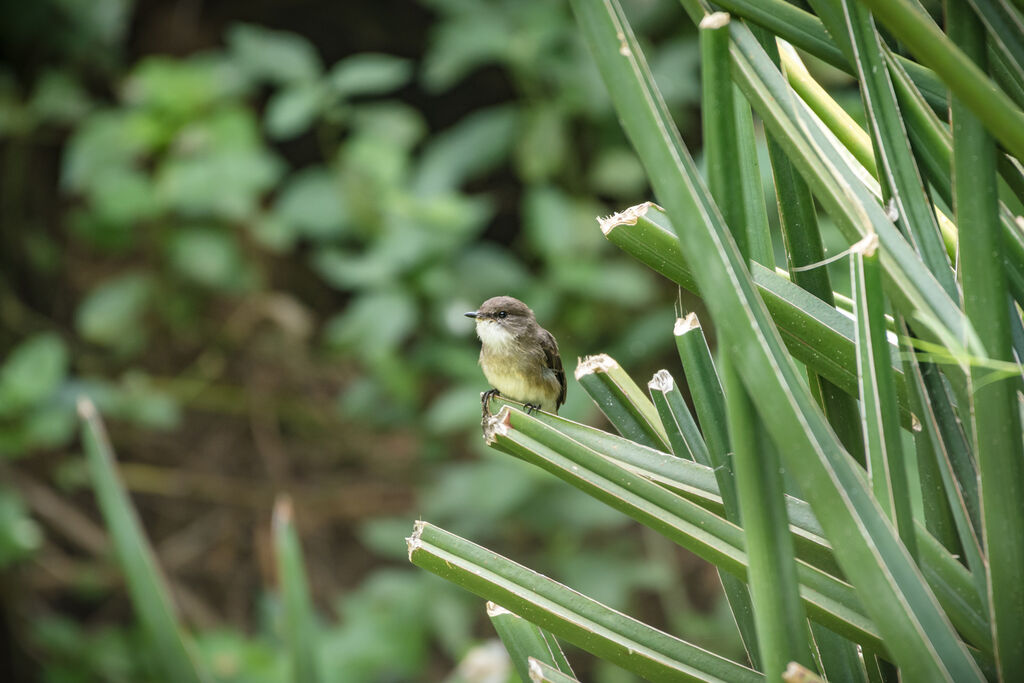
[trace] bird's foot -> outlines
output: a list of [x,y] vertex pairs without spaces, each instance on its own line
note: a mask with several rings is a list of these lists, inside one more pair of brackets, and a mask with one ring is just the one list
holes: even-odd
[[539,405],[531,404],[533,403],[525,403],[524,408],[525,412],[529,415],[531,415],[541,409]]
[[491,389],[481,395],[482,413],[484,417],[490,416],[489,401],[493,398],[502,394],[496,389]]

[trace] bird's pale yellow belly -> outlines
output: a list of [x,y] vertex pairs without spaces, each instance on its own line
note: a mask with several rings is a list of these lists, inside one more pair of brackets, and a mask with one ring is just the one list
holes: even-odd
[[519,402],[532,404],[547,412],[555,412],[560,386],[557,379],[551,371],[545,368],[525,370],[517,359],[505,357],[482,356],[480,360],[482,369],[489,383],[505,397]]

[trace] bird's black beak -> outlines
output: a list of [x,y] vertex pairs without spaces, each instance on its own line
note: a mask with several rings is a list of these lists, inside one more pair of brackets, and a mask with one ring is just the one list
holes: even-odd
[[468,312],[464,313],[465,317],[474,318],[474,319],[478,317],[478,312],[474,311],[470,311],[472,312]]

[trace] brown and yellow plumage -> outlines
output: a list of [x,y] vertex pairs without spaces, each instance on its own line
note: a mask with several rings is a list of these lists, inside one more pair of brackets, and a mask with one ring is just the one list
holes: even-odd
[[478,310],[465,315],[475,318],[477,333],[482,343],[480,364],[488,381],[503,397],[555,414],[566,398],[566,378],[554,336],[537,324],[533,311],[522,302],[512,297],[500,296],[486,300]]

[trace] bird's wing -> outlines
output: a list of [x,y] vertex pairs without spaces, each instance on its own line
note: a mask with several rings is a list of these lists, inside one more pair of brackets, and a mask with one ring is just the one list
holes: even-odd
[[556,340],[549,332],[543,330],[545,338],[543,346],[545,353],[545,360],[547,367],[553,371],[560,384],[560,391],[556,403],[556,410],[565,402],[567,386],[564,369],[560,357]]

